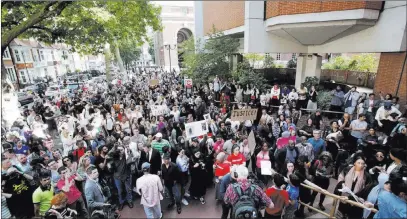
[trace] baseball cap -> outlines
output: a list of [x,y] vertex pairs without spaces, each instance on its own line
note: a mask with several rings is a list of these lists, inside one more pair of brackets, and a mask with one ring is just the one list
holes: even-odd
[[149,169],[151,165],[149,164],[151,163],[145,162],[143,163],[141,168],[144,169]]
[[386,109],[390,109],[392,105],[392,103],[390,102],[385,102],[384,105],[385,110]]
[[160,138],[162,138],[162,135],[159,131],[155,136],[155,137]]
[[170,154],[169,153],[165,153],[163,156],[164,161],[165,160],[169,160],[170,158]]

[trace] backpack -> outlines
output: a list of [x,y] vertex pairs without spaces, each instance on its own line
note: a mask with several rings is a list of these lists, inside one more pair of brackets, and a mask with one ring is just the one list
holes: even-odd
[[233,189],[238,195],[238,200],[234,205],[232,209],[232,218],[242,218],[249,219],[257,218],[257,210],[255,201],[253,196],[254,196],[255,187],[254,185],[250,185],[250,186],[247,190],[243,192],[242,189],[239,184],[238,185],[237,183],[233,185]]

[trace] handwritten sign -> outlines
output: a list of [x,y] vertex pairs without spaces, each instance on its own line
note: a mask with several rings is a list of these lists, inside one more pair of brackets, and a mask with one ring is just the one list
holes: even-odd
[[150,86],[157,86],[159,84],[159,80],[157,79],[151,79],[150,82]]
[[192,79],[184,79],[184,81],[185,87],[189,89],[192,88],[193,84]]
[[239,110],[233,110],[231,116],[231,120],[234,121],[242,121],[251,120],[255,120],[257,116],[257,110],[259,109],[241,109]]
[[151,111],[153,116],[165,115],[166,113],[166,107],[162,105],[152,105],[151,107]]

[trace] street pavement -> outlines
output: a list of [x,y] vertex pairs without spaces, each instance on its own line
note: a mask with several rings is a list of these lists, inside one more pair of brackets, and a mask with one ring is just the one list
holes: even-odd
[[[181,214],[178,214],[175,206],[170,209],[167,209],[167,205],[169,204],[169,199],[165,199],[161,202],[161,206],[163,213],[163,218],[220,218],[222,213],[222,208],[221,203],[215,201],[215,191],[214,187],[208,189],[205,198],[206,202],[203,206],[199,200],[189,200],[189,205],[187,206],[183,205]],[[130,209],[127,205],[120,213],[122,219],[127,218],[146,218],[143,207],[140,203],[140,197],[136,197],[134,203],[134,208]],[[305,210],[305,218],[328,218],[321,214],[315,212],[309,212],[307,208]],[[333,199],[329,197],[326,197],[324,202],[325,212],[329,213],[332,207]],[[335,186],[336,186],[337,180],[331,179],[330,187],[329,187],[328,191],[332,192]],[[318,206],[319,198],[319,194],[314,203],[314,207]]]

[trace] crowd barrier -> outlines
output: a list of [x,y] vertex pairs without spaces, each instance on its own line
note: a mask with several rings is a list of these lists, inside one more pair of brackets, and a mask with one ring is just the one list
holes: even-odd
[[342,197],[331,193],[326,191],[320,190],[319,188],[315,188],[311,186],[302,183],[301,186],[302,186],[316,192],[321,193],[332,198],[333,198],[333,202],[331,210],[327,213],[321,210],[307,204],[300,201],[298,202],[302,205],[319,213],[331,219],[334,219],[339,201],[355,206],[360,208],[367,209],[375,213],[379,210],[373,208],[369,208],[358,202],[350,200],[346,200],[342,199]]

